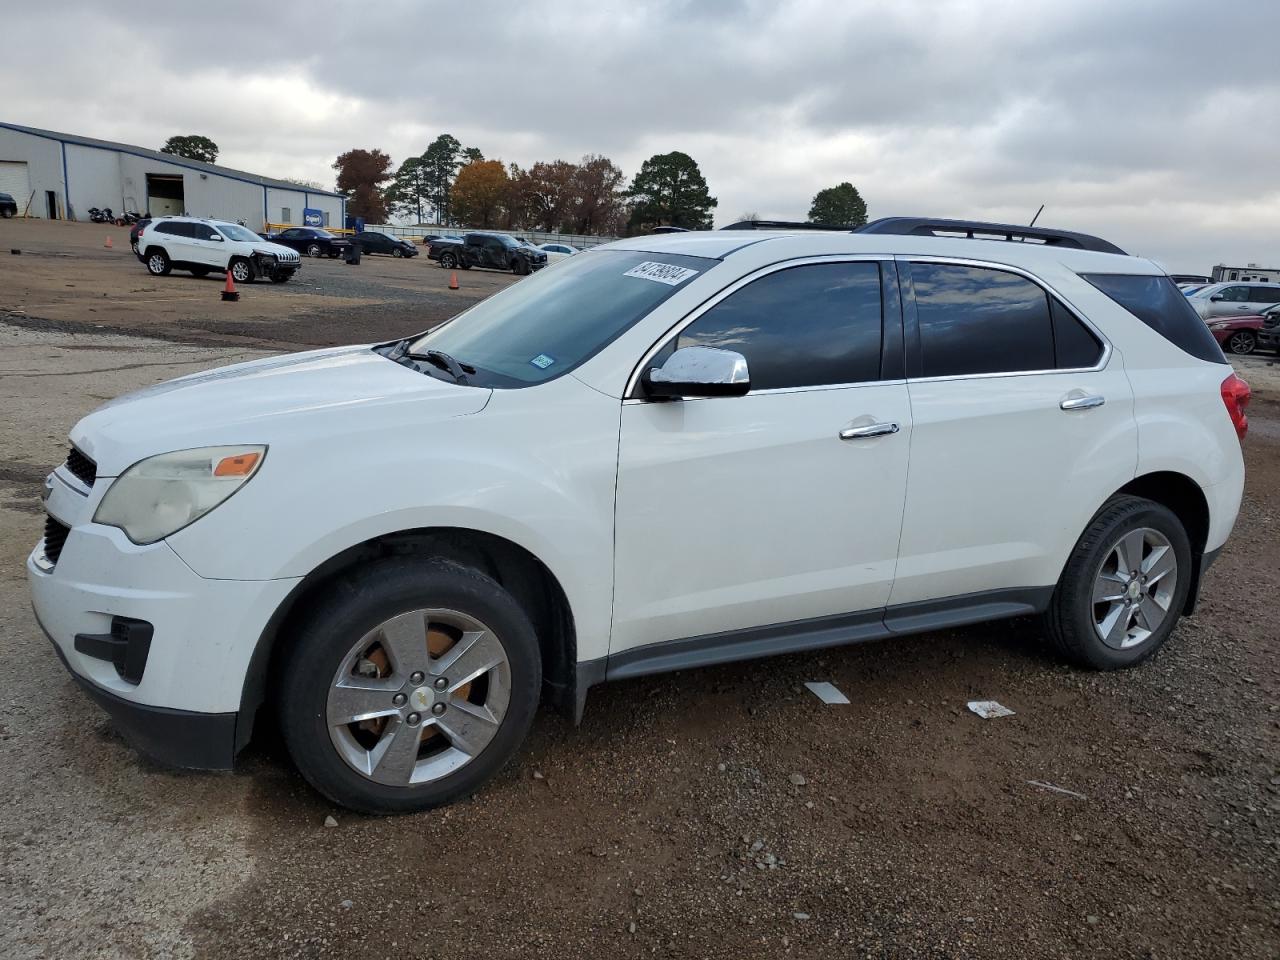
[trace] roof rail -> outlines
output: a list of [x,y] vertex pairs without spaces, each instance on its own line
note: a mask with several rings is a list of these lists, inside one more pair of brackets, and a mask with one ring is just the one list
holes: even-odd
[[957,234],[969,239],[1001,240],[1015,242],[1028,242],[1121,255],[1127,255],[1124,250],[1105,240],[1091,235],[1049,228],[964,220],[905,217],[888,217],[875,220],[853,231],[857,233],[926,236],[953,236]]
[[744,220],[719,228],[723,230],[819,230],[845,232],[849,230],[848,225],[837,225],[808,222],[799,222],[764,220]]

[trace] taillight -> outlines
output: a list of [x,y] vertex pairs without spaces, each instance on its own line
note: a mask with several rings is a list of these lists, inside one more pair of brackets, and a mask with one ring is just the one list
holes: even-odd
[[1246,411],[1251,395],[1251,391],[1248,383],[1234,372],[1222,382],[1220,390],[1222,399],[1240,440],[1244,439],[1248,429],[1248,423]]

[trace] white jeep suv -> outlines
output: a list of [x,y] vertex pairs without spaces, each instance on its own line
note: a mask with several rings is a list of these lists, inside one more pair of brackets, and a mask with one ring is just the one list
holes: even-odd
[[230,273],[236,283],[247,283],[262,276],[278,283],[287,282],[301,267],[301,259],[297,251],[283,245],[265,240],[243,225],[216,220],[189,217],[169,216],[155,219],[145,227],[137,242],[137,256],[153,276],[166,276],[175,268],[190,271],[194,276],[203,277],[212,272]]
[[542,697],[579,717],[588,688],[603,681],[1036,613],[1063,656],[1088,669],[1127,668],[1154,653],[1194,604],[1203,571],[1226,541],[1241,502],[1247,389],[1168,275],[1097,238],[1042,229],[895,218],[852,233],[718,231],[632,238],[590,250],[501,291],[427,333],[394,342],[273,357],[180,378],[108,403],[73,427],[69,459],[48,478],[46,532],[27,562],[35,609],[60,658],[139,748],[173,765],[228,768],[270,701],[297,767],[328,798],[361,811],[407,811],[446,802],[478,788],[517,751]]

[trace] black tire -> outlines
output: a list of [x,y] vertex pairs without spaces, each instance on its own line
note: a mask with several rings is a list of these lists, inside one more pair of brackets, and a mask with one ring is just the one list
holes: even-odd
[[131,241],[131,249],[135,256],[140,256],[140,252],[136,241]]
[[[1133,666],[1149,657],[1164,643],[1176,626],[1186,602],[1192,576],[1192,557],[1189,537],[1179,517],[1162,505],[1140,497],[1120,495],[1110,499],[1095,516],[1073,550],[1043,618],[1046,633],[1060,653],[1078,666],[1101,670],[1112,670]],[[1164,536],[1172,547],[1177,566],[1176,581],[1167,612],[1162,622],[1140,643],[1121,649],[1107,645],[1095,629],[1093,589],[1099,570],[1123,535],[1142,528],[1153,529]]]
[[453,253],[448,252],[441,254],[439,261],[441,267],[445,269],[455,269],[459,265],[456,257]]
[[190,271],[193,276],[199,278],[204,278],[211,272],[209,267],[191,267]]
[[1257,345],[1257,336],[1252,330],[1238,330],[1231,333],[1228,337],[1226,343],[1229,352],[1235,355],[1248,355],[1253,353]]
[[159,248],[152,248],[147,251],[144,261],[149,273],[154,276],[168,276],[172,269],[172,263],[166,252]]
[[251,263],[248,259],[241,257],[236,257],[231,259],[227,271],[233,278],[234,282],[239,283],[251,283],[255,278],[254,270]]
[[306,249],[306,253],[309,257],[318,258],[323,255],[322,247],[317,243],[310,243]]
[[272,283],[281,284],[287,282],[292,278],[293,274],[291,271],[279,271],[271,275],[270,279]]
[[[385,814],[423,810],[466,797],[496,775],[520,748],[537,708],[541,682],[540,653],[535,633],[525,611],[498,583],[474,569],[446,561],[395,558],[369,564],[339,578],[289,634],[279,693],[280,721],[283,738],[299,771],[317,790],[336,803],[362,813]],[[369,631],[394,616],[425,607],[445,608],[473,616],[489,626],[503,647],[510,666],[511,688],[507,710],[492,740],[477,756],[441,778],[416,785],[390,786],[368,779],[349,766],[334,747],[325,716],[333,676],[354,643]]]
[[7,208],[0,211],[0,215],[5,219],[13,218],[14,214],[14,211]]
[[330,249],[328,252],[328,258],[335,259],[339,257],[339,252],[335,249]]
[[392,256],[395,258],[402,258],[404,255],[402,250],[398,247],[392,249]]

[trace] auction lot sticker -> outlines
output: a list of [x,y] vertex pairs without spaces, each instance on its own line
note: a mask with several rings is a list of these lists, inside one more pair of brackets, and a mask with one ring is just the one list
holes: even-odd
[[678,285],[692,276],[696,275],[699,271],[661,262],[644,261],[625,272],[623,276],[638,277],[673,286]]

